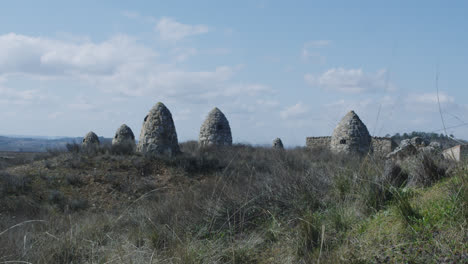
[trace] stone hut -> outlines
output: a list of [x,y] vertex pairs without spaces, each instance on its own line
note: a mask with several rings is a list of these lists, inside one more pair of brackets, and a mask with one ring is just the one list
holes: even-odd
[[232,145],[232,138],[230,126],[228,121],[224,114],[216,107],[210,111],[206,119],[202,125],[200,130],[199,139],[198,143],[200,147],[211,146],[209,145],[224,146],[228,146]]
[[99,138],[98,137],[94,132],[90,131],[85,136],[82,141],[82,147],[85,148],[94,148],[99,146],[100,144]]
[[137,151],[147,155],[163,155],[172,156],[177,154],[180,152],[176,130],[173,120],[172,115],[167,107],[159,101],[149,112],[147,116],[144,119],[137,147]]
[[118,129],[115,134],[114,138],[112,140],[112,145],[114,149],[120,152],[129,153],[131,153],[135,151],[136,147],[135,141],[135,137],[133,131],[126,124],[122,124]]
[[281,139],[279,138],[277,138],[273,140],[272,148],[273,147],[275,149],[284,149],[284,147]]
[[371,143],[372,139],[365,125],[354,111],[350,111],[344,116],[335,129],[333,133],[331,138],[330,147],[331,151],[335,153],[354,154],[358,154],[363,155],[368,153],[371,149]]

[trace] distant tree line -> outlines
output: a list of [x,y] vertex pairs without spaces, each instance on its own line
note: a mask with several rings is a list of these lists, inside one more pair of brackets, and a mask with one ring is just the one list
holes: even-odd
[[386,137],[390,137],[395,140],[399,140],[410,139],[414,137],[420,137],[427,140],[431,141],[438,140],[449,140],[450,138],[454,138],[454,134],[453,136],[452,134],[448,136],[441,133],[440,134],[432,132],[422,132],[414,131],[410,133],[402,133],[404,134],[397,133],[392,136],[389,134],[386,135]]

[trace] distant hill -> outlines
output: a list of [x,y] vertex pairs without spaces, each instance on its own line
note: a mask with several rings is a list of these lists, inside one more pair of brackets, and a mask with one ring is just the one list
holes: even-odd
[[[0,151],[30,152],[45,152],[50,149],[65,149],[67,144],[72,143],[81,143],[83,137],[66,137],[62,138],[50,139],[46,137],[28,137],[4,136],[0,136]],[[111,139],[100,137],[100,142],[107,142],[111,140]]]

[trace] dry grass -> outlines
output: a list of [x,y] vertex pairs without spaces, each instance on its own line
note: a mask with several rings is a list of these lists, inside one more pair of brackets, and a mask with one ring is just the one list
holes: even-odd
[[[367,250],[362,244],[369,241],[359,238],[359,244],[352,240],[358,230],[369,229],[368,221],[397,205],[389,189],[393,188],[400,194],[404,184],[397,180],[384,181],[385,161],[373,157],[359,158],[334,155],[324,150],[312,151],[302,148],[280,151],[266,148],[237,145],[227,148],[197,149],[195,141],[181,144],[182,154],[174,158],[149,158],[134,154],[119,155],[108,148],[102,148],[93,153],[86,153],[70,145],[70,151],[25,165],[8,168],[0,179],[2,190],[0,230],[7,230],[0,235],[0,261],[22,261],[36,263],[315,263],[319,257],[322,263],[341,261],[341,252]],[[457,202],[466,199],[466,189],[456,191]],[[364,261],[373,262],[373,255],[367,251]],[[13,228],[16,224],[33,219],[42,222],[29,222]],[[398,170],[390,170],[390,174],[400,175]]]

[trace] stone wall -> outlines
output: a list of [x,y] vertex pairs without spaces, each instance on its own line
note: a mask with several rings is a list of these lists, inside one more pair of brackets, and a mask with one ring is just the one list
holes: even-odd
[[331,137],[307,137],[306,140],[306,147],[313,149],[314,148],[328,148],[330,147]]
[[394,150],[397,146],[396,142],[394,142],[391,138],[379,137],[372,137],[371,146],[372,144],[373,153],[377,155],[381,155],[384,156],[388,154]]
[[456,161],[460,161],[468,158],[468,145],[460,145],[444,150],[443,153],[444,157],[448,159],[451,159]]

